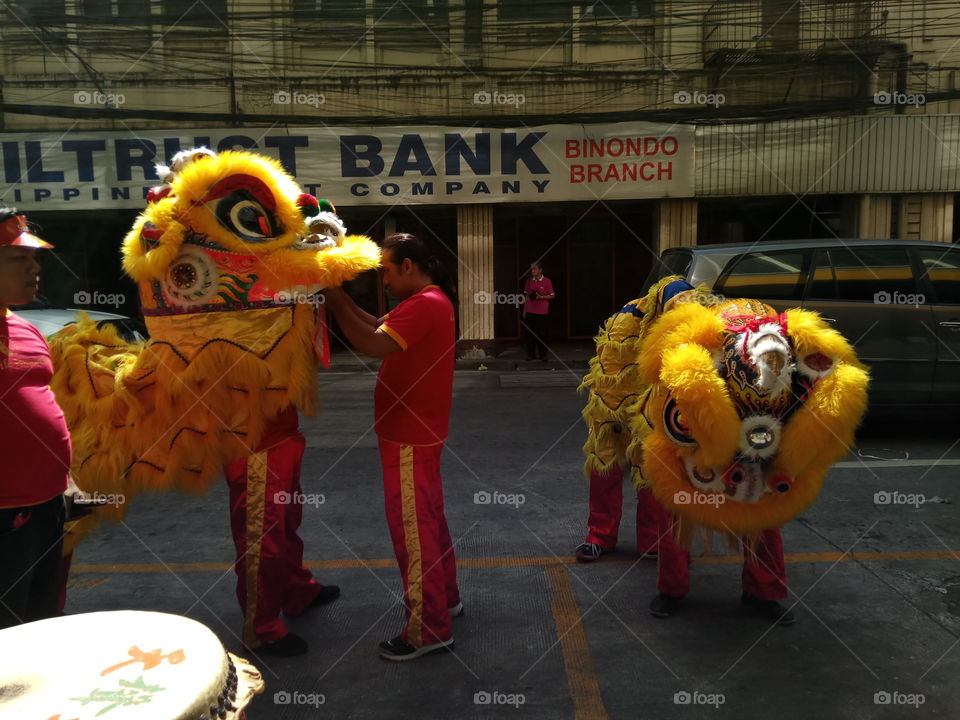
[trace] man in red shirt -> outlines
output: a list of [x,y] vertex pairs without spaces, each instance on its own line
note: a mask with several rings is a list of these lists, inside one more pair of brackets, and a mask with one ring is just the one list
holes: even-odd
[[452,292],[441,265],[418,238],[402,232],[385,239],[381,263],[385,290],[402,302],[381,320],[364,312],[340,289],[326,290],[326,301],[348,339],[365,355],[383,358],[375,391],[375,423],[383,471],[386,515],[405,590],[406,624],[399,636],[380,644],[380,657],[395,661],[408,660],[453,646],[451,619],[463,611],[456,579],[456,562],[444,511],[440,458],[447,435],[452,393],[456,335]]
[[65,509],[63,496],[68,487],[71,458],[70,436],[63,414],[49,386],[53,371],[49,349],[41,333],[31,324],[9,311],[9,306],[29,303],[37,293],[39,266],[35,257],[36,249],[53,247],[30,233],[24,216],[9,208],[0,208],[0,461],[3,467],[0,473],[0,628],[54,616],[58,613],[59,575]]
[[530,276],[525,283],[524,322],[527,334],[527,353],[526,360],[531,361],[539,358],[543,362],[547,362],[547,345],[549,313],[549,304],[555,297],[554,289],[551,280],[543,275],[542,266],[536,262],[531,265]]

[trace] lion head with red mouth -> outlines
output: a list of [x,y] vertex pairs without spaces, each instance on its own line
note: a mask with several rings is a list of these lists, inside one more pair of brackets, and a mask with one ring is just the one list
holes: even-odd
[[688,540],[697,525],[733,535],[750,535],[785,524],[813,502],[831,465],[847,453],[867,403],[868,375],[845,338],[814,313],[795,308],[781,314],[759,301],[741,299],[723,301],[710,307],[697,303],[695,292],[687,303],[682,296],[652,325],[642,347],[639,360],[641,380],[651,386],[642,414],[650,427],[643,441],[642,482],[651,486],[657,499],[680,520],[679,538]]

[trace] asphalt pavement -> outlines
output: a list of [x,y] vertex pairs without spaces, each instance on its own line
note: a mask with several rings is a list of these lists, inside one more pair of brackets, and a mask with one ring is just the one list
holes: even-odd
[[[442,461],[448,521],[455,542],[465,614],[454,621],[455,651],[398,664],[377,659],[376,644],[397,634],[402,625],[401,588],[385,521],[372,411],[373,374],[364,366],[321,376],[321,412],[300,425],[308,442],[301,479],[308,498],[301,529],[308,563],[320,581],[341,586],[342,598],[288,623],[312,645],[308,656],[257,660],[268,688],[250,707],[250,720],[325,718],[578,718],[957,718],[960,710],[960,525],[955,504],[960,496],[960,445],[956,411],[875,414],[860,433],[859,449],[831,472],[815,505],[783,529],[795,626],[774,627],[740,610],[740,561],[717,543],[711,554],[694,559],[691,593],[673,618],[658,621],[646,611],[655,589],[656,561],[636,557],[632,493],[626,492],[618,551],[589,566],[574,563],[573,550],[585,535],[587,485],[581,474],[582,398],[576,393],[583,362],[569,359],[541,366],[457,372],[451,435]],[[70,613],[117,609],[155,610],[186,615],[211,626],[230,651],[240,654],[241,617],[235,596],[226,488],[220,483],[207,496],[163,495],[133,500],[124,524],[104,528],[78,548],[67,608]]]

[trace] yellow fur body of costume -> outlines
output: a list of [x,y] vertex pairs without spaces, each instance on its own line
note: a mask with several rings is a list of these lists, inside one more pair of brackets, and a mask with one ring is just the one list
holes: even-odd
[[[225,462],[249,455],[257,448],[266,425],[290,404],[310,416],[316,409],[318,324],[323,309],[310,293],[340,284],[379,264],[379,249],[369,238],[347,235],[333,212],[319,212],[324,203],[304,194],[276,161],[248,152],[205,153],[190,158],[178,172],[170,174],[168,193],[151,201],[123,242],[124,269],[138,284],[149,341],[127,344],[112,327],[99,328],[85,316],[49,339],[55,374],[51,384],[71,430],[75,482],[88,494],[132,496],[142,491],[207,490]],[[103,507],[97,514],[121,518],[123,505]]]
[[781,526],[812,504],[831,465],[847,453],[866,407],[868,375],[847,341],[816,314],[796,308],[779,315],[772,308],[753,300],[727,300],[689,289],[662,303],[665,288],[678,277],[664,279],[607,321],[597,338],[597,354],[581,387],[591,390],[583,415],[589,427],[584,473],[603,472],[614,463],[631,470],[636,486],[649,486],[660,503],[677,519],[677,539],[688,548],[698,527],[719,531],[729,537],[755,538],[760,531]]
[[582,413],[589,432],[583,451],[586,457],[584,472],[588,478],[592,472],[606,473],[615,465],[629,469],[639,479],[639,474],[643,439],[650,430],[640,409],[648,396],[650,388],[639,380],[639,356],[643,338],[649,325],[659,314],[663,289],[679,277],[669,277],[659,282],[644,296],[631,301],[606,321],[595,338],[596,354],[590,361],[588,372],[578,390],[589,390],[589,395]]

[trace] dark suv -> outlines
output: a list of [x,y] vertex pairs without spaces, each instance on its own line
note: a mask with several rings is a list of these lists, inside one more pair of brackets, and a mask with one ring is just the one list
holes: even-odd
[[670,274],[680,274],[693,284],[707,283],[717,296],[757,298],[780,310],[801,306],[819,313],[845,335],[855,347],[861,360],[872,369],[871,404],[960,404],[960,246],[933,242],[901,240],[819,240],[769,241],[753,245],[725,244],[667,249],[662,255],[660,266],[648,283]]

